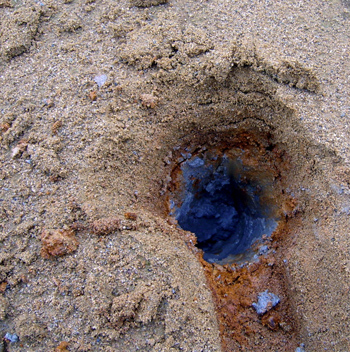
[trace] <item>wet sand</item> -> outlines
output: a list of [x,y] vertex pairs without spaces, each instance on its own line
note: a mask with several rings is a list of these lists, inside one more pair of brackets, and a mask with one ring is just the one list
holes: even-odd
[[[1,153],[0,226],[0,334],[17,334],[19,342],[3,340],[1,348],[8,351],[167,351],[293,351],[303,343],[306,351],[350,351],[349,306],[350,241],[348,233],[350,208],[350,145],[349,141],[350,93],[350,6],[348,1],[279,2],[263,1],[169,1],[163,4],[153,1],[74,0],[70,1],[0,1],[0,139]],[[181,149],[213,148],[223,142],[257,149],[257,166],[268,153],[274,153],[275,163],[270,163],[279,187],[274,196],[284,216],[283,222],[269,244],[270,252],[256,265],[225,267],[205,263],[194,245],[196,236],[180,229],[168,215],[167,200],[173,186],[173,175]],[[252,305],[266,289],[279,295],[282,301],[265,316],[259,316]]]

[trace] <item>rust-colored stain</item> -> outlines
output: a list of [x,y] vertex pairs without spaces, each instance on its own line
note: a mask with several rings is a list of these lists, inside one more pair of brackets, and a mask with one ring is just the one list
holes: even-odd
[[[263,238],[264,244],[268,244],[269,252],[255,262],[221,265],[208,263],[203,259],[201,250],[194,247],[196,241],[195,237],[188,245],[193,249],[204,268],[206,277],[212,292],[216,308],[220,331],[223,351],[227,352],[238,351],[294,351],[298,344],[298,326],[289,292],[289,288],[283,260],[284,247],[291,236],[291,222],[296,221],[295,216],[296,200],[287,195],[285,191],[285,176],[291,166],[291,161],[286,152],[272,142],[273,138],[269,132],[238,130],[219,135],[210,132],[193,134],[184,142],[183,146],[173,153],[173,159],[177,160],[181,156],[181,152],[190,150],[193,156],[199,153],[204,149],[220,156],[224,154],[231,159],[240,159],[245,169],[244,177],[250,182],[266,187],[270,191],[260,194],[262,202],[268,206],[276,207],[280,220],[277,230],[268,238]],[[165,207],[164,212],[168,217],[169,211],[169,198],[181,197],[181,163],[175,161],[170,171],[171,180],[167,186],[168,192],[165,197]],[[264,314],[259,315],[251,304],[258,301],[258,294],[267,290],[280,297],[280,302]]]
[[[212,292],[216,308],[223,348],[225,352],[241,350],[246,351],[260,351],[267,350],[292,351],[297,347],[298,343],[297,339],[298,327],[290,300],[280,245],[283,238],[288,235],[288,227],[285,223],[275,234],[271,240],[271,247],[277,252],[261,258],[259,262],[241,266],[237,264],[224,266],[208,263],[202,259],[201,255],[197,255],[205,270],[206,277]],[[259,316],[251,304],[257,302],[258,294],[267,289],[277,295],[281,300],[279,304],[264,314]]]

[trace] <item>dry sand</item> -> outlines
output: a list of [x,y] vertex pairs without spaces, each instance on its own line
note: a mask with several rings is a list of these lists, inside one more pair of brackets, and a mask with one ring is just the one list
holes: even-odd
[[[0,338],[9,333],[19,336],[19,342],[0,341],[1,351],[293,351],[303,343],[306,351],[350,351],[350,251],[349,226],[350,204],[350,80],[350,3],[346,0],[315,1],[223,0],[194,1],[120,0],[68,0],[62,1],[0,0],[0,125],[1,129],[0,250]],[[183,148],[214,147],[221,144],[244,145],[255,156],[256,166],[262,165],[265,155],[276,178],[275,198],[285,216],[271,242],[269,254],[257,264],[228,267],[207,264],[193,245],[195,236],[178,228],[167,215],[167,201],[178,154]],[[282,302],[264,317],[258,316],[251,304],[266,288],[280,296]]]

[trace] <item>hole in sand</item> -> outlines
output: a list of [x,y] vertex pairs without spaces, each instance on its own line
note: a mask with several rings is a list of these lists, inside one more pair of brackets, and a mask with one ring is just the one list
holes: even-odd
[[231,125],[227,123],[211,127],[189,125],[184,131],[183,135],[173,140],[176,144],[163,160],[167,168],[160,191],[165,197],[164,210],[170,224],[179,226],[179,232],[203,266],[216,306],[224,351],[230,351],[243,349],[252,350],[256,349],[256,339],[251,339],[252,334],[258,336],[263,345],[282,350],[295,350],[298,324],[294,319],[294,311],[289,300],[288,284],[285,280],[285,243],[289,242],[293,232],[292,228],[298,220],[295,216],[297,211],[291,174],[295,175],[293,159],[287,151],[278,131],[257,118],[248,118]]
[[210,263],[226,264],[236,262],[253,261],[256,256],[263,253],[265,248],[264,241],[277,229],[280,214],[276,192],[276,177],[278,173],[273,162],[274,147],[265,141],[264,146],[249,134],[244,133],[233,139],[233,143],[228,146],[227,140],[218,142],[214,147],[204,146],[180,149],[173,175],[174,180],[172,190],[169,196],[170,206],[170,214],[175,218],[182,229],[193,232],[197,238],[197,247],[203,250],[203,259]]

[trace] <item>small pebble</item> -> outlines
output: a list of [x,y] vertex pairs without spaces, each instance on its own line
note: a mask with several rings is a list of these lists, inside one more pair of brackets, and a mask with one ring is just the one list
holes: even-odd
[[148,108],[154,109],[156,107],[159,100],[157,97],[152,94],[142,94],[140,97],[140,98],[142,102],[142,106]]
[[190,153],[181,153],[182,157],[185,159],[190,159],[192,156],[192,154]]
[[18,335],[9,333],[6,333],[4,338],[12,343],[18,342],[19,340],[19,339]]
[[258,254],[261,255],[263,255],[267,253],[269,248],[268,247],[267,245],[264,245],[260,247],[259,250]]
[[280,298],[276,295],[272,293],[269,293],[267,289],[266,291],[259,293],[258,298],[258,302],[252,304],[256,311],[259,315],[263,314],[270,310],[274,307],[280,302]]
[[103,75],[98,75],[94,77],[94,81],[96,82],[99,88],[103,86],[106,82],[108,77],[106,76],[108,75],[101,74]]
[[89,97],[91,101],[96,101],[97,99],[97,95],[95,91],[93,91],[89,93]]
[[301,344],[299,348],[298,346],[295,351],[296,352],[305,352],[304,348],[304,344]]
[[133,221],[137,220],[137,214],[135,213],[130,212],[126,212],[124,215],[125,218],[129,220],[133,220]]
[[198,158],[200,157],[197,157],[192,160],[188,161],[187,164],[188,165],[193,168],[195,168],[203,166],[205,162],[203,161],[205,160]]

